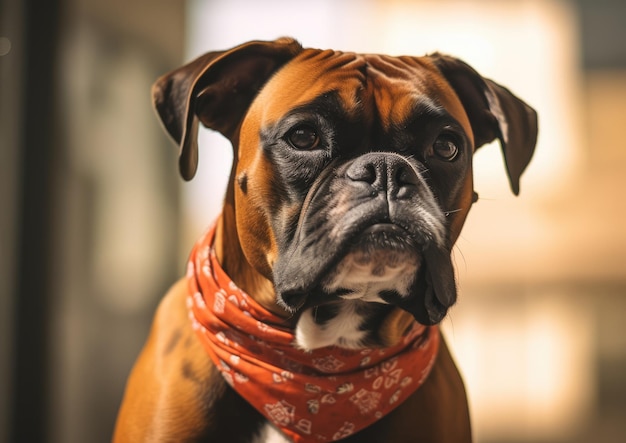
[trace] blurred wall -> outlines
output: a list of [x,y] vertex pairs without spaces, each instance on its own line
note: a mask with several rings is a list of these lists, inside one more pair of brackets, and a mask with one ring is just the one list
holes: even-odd
[[151,106],[150,87],[159,75],[180,62],[183,44],[184,5],[178,2],[158,1],[112,1],[68,0],[61,42],[60,95],[59,109],[64,119],[64,164],[57,183],[60,201],[54,241],[62,251],[62,264],[57,266],[58,283],[51,329],[53,333],[52,358],[56,360],[51,373],[51,396],[57,407],[51,410],[51,437],[58,441],[109,441],[122,392],[123,382],[147,335],[148,327],[157,302],[183,269],[177,258],[179,219],[176,149],[163,134]]
[[182,61],[184,3],[163,1],[28,0],[2,2],[0,42],[2,74],[1,96],[2,186],[0,190],[2,219],[1,256],[2,321],[0,383],[0,441],[33,442],[41,441],[82,442],[109,441],[128,372],[145,339],[156,303],[184,268],[178,260],[179,203],[175,148],[164,136],[151,108],[150,86],[157,77]]
[[[46,378],[51,366],[48,357],[49,308],[51,304],[49,287],[52,280],[50,261],[52,227],[40,220],[47,220],[54,211],[54,204],[46,195],[53,179],[52,166],[56,147],[57,123],[55,116],[55,90],[60,6],[55,0],[45,4],[32,1],[23,3],[5,2],[1,3],[2,39],[0,97],[2,101],[0,121],[2,126],[0,134],[2,185],[0,196],[2,206],[0,248],[0,283],[2,306],[2,337],[0,341],[1,362],[0,437],[15,442],[17,435],[11,430],[20,428],[26,431],[20,436],[33,441],[42,440],[47,431],[28,424],[29,419],[39,424],[47,421],[49,393]],[[37,122],[37,131],[26,130],[25,121]],[[39,33],[28,36],[29,29],[38,29]],[[30,416],[15,411],[29,412]],[[27,167],[31,173],[25,174]]]

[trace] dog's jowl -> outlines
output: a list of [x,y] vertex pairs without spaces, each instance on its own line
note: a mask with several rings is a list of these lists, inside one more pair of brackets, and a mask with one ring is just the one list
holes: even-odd
[[477,195],[473,189],[472,160],[475,149],[498,138],[513,193],[518,194],[520,177],[531,159],[537,136],[537,113],[507,89],[481,76],[463,61],[441,54],[395,57],[303,48],[295,40],[284,38],[272,42],[252,41],[229,50],[209,53],[158,79],[153,88],[154,104],[165,129],[180,147],[180,172],[185,180],[193,179],[198,162],[197,134],[199,123],[229,138],[234,150],[234,161],[221,215],[193,247],[184,279],[175,284],[160,304],[147,342],[131,373],[115,431],[115,441],[308,442],[471,442],[470,421],[464,385],[437,326],[458,298],[450,253]]

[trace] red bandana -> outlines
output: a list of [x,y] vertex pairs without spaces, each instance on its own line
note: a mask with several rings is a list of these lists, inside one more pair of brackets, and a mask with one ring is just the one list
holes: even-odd
[[219,265],[212,244],[215,228],[211,228],[198,242],[192,251],[187,274],[189,294],[187,301],[191,321],[209,355],[226,380],[236,391],[294,442],[336,441],[363,429],[387,414],[409,397],[426,379],[435,360],[439,344],[439,334],[436,326],[426,327],[415,322],[410,330],[397,345],[386,348],[350,350],[333,346],[307,352],[295,348],[294,330],[283,326],[285,321],[264,308],[236,286]]

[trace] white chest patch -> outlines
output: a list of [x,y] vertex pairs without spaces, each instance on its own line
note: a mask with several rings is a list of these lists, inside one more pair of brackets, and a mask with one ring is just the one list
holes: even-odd
[[252,441],[251,443],[290,443],[290,440],[289,440],[273,426],[269,423],[266,423]]
[[339,304],[338,313],[333,318],[327,321],[322,324],[318,324],[315,320],[315,308],[310,308],[303,312],[296,326],[296,342],[297,346],[304,350],[311,350],[334,345],[346,348],[357,348],[362,347],[362,341],[366,336],[367,332],[359,329],[364,320],[362,315],[358,313],[357,304],[364,302],[347,300]]

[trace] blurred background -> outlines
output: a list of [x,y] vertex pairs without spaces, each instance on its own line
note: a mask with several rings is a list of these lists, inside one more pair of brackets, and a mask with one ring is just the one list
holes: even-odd
[[185,259],[194,240],[217,214],[232,156],[228,144],[218,135],[202,131],[199,175],[189,184],[177,177],[177,150],[160,127],[150,105],[149,87],[159,75],[208,50],[228,48],[247,40],[293,35],[306,46],[411,55],[440,51],[462,58],[486,76],[510,88],[540,112],[540,137],[535,157],[522,179],[520,197],[510,195],[498,145],[483,146],[475,156],[475,188],[480,195],[454,251],[461,298],[445,323],[446,334],[468,387],[476,442],[603,443],[626,441],[626,141],[626,2],[619,0],[489,0],[481,1],[319,0],[315,1],[189,0],[0,0],[0,442],[109,442],[127,375],[147,335],[153,311],[170,284],[183,274]]

